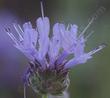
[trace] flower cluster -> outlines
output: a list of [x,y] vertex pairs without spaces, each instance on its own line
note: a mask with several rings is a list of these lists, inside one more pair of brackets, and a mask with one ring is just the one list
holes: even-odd
[[[85,51],[85,44],[89,35],[85,37],[84,34],[88,28],[94,20],[95,19],[92,19],[83,31],[78,36],[78,26],[75,24],[71,24],[66,27],[64,24],[60,23],[58,23],[54,24],[53,28],[53,32],[51,34],[53,36],[50,36],[50,26],[50,22],[48,17],[44,17],[43,10],[42,6],[42,17],[38,18],[36,22],[36,28],[33,28],[30,22],[25,23],[23,24],[23,28],[18,25],[19,24],[14,24],[14,27],[19,36],[19,38],[16,38],[10,30],[7,30],[7,34],[10,36],[14,43],[14,46],[22,52],[29,60],[30,67],[28,69],[25,75],[25,83],[32,87],[35,92],[43,94],[47,94],[47,93],[55,95],[63,93],[68,87],[69,83],[68,73],[69,69],[70,69],[79,64],[82,64],[87,62],[87,60],[92,58],[92,55],[105,47],[105,45],[102,45],[95,49],[87,53]],[[70,59],[67,58],[71,55],[73,55],[74,56]]]

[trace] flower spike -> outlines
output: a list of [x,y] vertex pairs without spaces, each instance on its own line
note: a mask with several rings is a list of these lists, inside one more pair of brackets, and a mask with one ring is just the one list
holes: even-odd
[[40,94],[47,95],[47,94],[56,95],[63,94],[67,89],[70,83],[69,76],[68,77],[69,71],[70,69],[79,64],[83,64],[93,57],[93,53],[94,54],[103,49],[106,45],[103,45],[105,44],[99,46],[95,49],[91,51],[86,53],[85,50],[87,39],[91,36],[93,32],[91,32],[85,37],[84,35],[88,28],[90,27],[94,20],[94,18],[92,18],[88,25],[85,28],[81,33],[82,34],[78,35],[78,26],[75,24],[70,24],[66,27],[64,24],[58,23],[55,24],[52,29],[53,29],[52,36],[51,37],[49,36],[50,32],[50,23],[49,18],[44,16],[43,2],[41,0],[41,12],[42,16],[37,19],[36,22],[36,26],[37,27],[33,28],[31,22],[28,22],[24,23],[22,27],[21,26],[17,24],[13,24],[14,28],[15,29],[18,36],[18,38],[16,38],[9,28],[6,31],[8,35],[12,40],[14,42],[14,46],[24,54],[29,60],[29,66],[24,77],[25,81],[24,82],[24,98],[26,98],[26,85],[30,86],[35,92]]

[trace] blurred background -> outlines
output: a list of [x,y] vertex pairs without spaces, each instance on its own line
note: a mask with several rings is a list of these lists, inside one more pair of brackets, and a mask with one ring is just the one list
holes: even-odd
[[[45,15],[49,17],[51,22],[51,28],[55,22],[61,22],[65,24],[70,24],[68,23],[77,24],[79,27],[79,32],[83,30],[93,16],[97,19],[95,21],[88,30],[88,35],[93,29],[94,33],[87,41],[86,51],[89,51],[97,46],[102,43],[106,43],[107,45],[108,46],[98,53],[94,55],[94,59],[90,60],[85,64],[77,66],[71,70],[70,75],[71,83],[68,91],[70,95],[70,98],[110,98],[110,18],[110,0],[43,0],[44,2],[44,7]],[[34,26],[37,18],[41,16],[40,7],[40,0],[0,0],[0,98],[23,98],[23,83],[22,79],[23,73],[24,73],[27,66],[27,60],[24,55],[23,56],[17,49],[13,48],[12,43],[7,35],[5,31],[5,28],[11,28],[13,32],[15,31],[12,26],[13,23],[16,22],[20,24],[23,24],[24,22],[31,21]],[[40,96],[39,96],[33,92],[31,88],[27,88],[27,98],[40,98]]]

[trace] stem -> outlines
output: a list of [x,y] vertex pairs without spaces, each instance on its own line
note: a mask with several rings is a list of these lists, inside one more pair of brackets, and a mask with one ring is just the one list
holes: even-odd
[[46,94],[41,96],[43,97],[41,98],[48,98],[48,95]]

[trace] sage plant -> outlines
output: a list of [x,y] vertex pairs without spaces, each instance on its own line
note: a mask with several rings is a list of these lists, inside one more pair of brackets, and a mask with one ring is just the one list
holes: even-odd
[[[49,18],[44,16],[44,14],[42,2],[41,3],[41,7],[42,17],[39,17],[36,21],[36,27],[34,28],[32,27],[31,22],[27,22],[23,24],[23,27],[19,26],[21,25],[15,24],[13,25],[15,29],[18,34],[19,38],[16,38],[13,34],[9,29],[6,30],[8,35],[12,39],[14,43],[14,47],[15,47],[23,53],[29,60],[29,65],[27,70],[24,76],[24,82],[25,86],[30,86],[35,92],[40,94],[46,98],[45,94],[46,95],[50,94],[53,95],[58,95],[63,94],[63,92],[67,90],[70,82],[68,74],[69,74],[69,70],[70,70],[75,66],[79,64],[83,64],[87,62],[87,60],[91,59],[95,53],[99,51],[105,47],[105,45],[101,45],[89,52],[85,52],[85,44],[87,41],[87,40],[91,33],[87,36],[84,36],[86,31],[93,22],[94,20],[94,18],[92,18],[88,25],[85,28],[79,35],[78,32],[78,26],[75,24],[71,24],[66,27],[64,24],[60,23],[55,23],[53,27],[53,31],[50,37],[50,23]],[[67,58],[71,55],[73,55],[74,56],[70,59]]]

